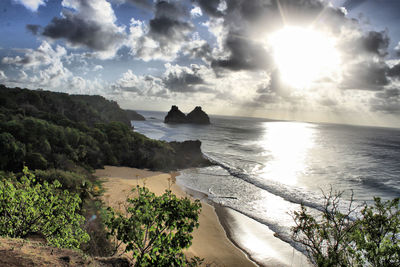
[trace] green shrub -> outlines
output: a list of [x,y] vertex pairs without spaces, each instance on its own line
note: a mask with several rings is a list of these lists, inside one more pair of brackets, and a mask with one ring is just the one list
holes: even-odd
[[42,183],[37,183],[34,175],[29,171],[27,167],[23,167],[23,175],[19,180],[14,177],[1,177],[0,184],[0,235],[4,236],[24,238],[33,234],[41,234],[46,237],[47,242],[51,245],[58,247],[75,248],[79,248],[81,243],[88,241],[88,235],[81,227],[84,221],[84,217],[79,214],[79,209],[81,201],[78,195],[70,193],[66,190],[59,190],[61,184],[56,180],[49,184],[46,180]]
[[188,261],[181,250],[188,248],[191,244],[193,230],[198,227],[198,220],[201,208],[200,201],[191,202],[188,198],[179,199],[168,190],[161,196],[157,196],[144,187],[139,186],[131,191],[138,193],[136,197],[127,199],[125,210],[125,214],[117,213],[109,207],[109,220],[106,225],[110,230],[110,235],[126,245],[125,252],[131,253],[135,261],[135,266],[176,266],[195,265],[199,262],[199,258]]
[[93,186],[92,182],[88,179],[86,175],[76,173],[76,172],[65,171],[57,169],[51,169],[47,170],[37,170],[33,172],[37,179],[41,182],[47,181],[48,183],[52,183],[57,180],[61,185],[61,189],[67,189],[69,192],[78,194],[81,199],[83,200],[90,196],[92,192],[92,188]]

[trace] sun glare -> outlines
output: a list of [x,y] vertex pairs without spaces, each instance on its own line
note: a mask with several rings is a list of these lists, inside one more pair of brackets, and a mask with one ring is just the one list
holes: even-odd
[[307,88],[314,82],[325,77],[330,77],[338,72],[340,63],[339,53],[335,47],[335,40],[324,33],[307,28],[295,27],[286,27],[272,34],[268,40],[273,49],[274,59],[277,66],[280,72],[282,80],[289,85],[298,88]]

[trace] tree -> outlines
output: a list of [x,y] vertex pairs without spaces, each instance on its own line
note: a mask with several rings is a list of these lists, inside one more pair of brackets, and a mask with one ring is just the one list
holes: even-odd
[[322,213],[316,216],[311,215],[302,204],[299,212],[295,211],[293,217],[296,226],[292,228],[293,240],[303,245],[311,262],[317,266],[353,266],[353,258],[349,255],[351,244],[350,234],[357,224],[351,218],[355,210],[353,207],[353,196],[345,213],[342,213],[339,208],[340,198],[344,192],[335,192],[331,189],[329,193],[324,195],[325,200]]
[[42,183],[37,182],[34,175],[25,166],[23,170],[23,175],[19,180],[15,177],[0,177],[0,235],[4,236],[24,238],[33,234],[40,234],[44,236],[49,244],[58,247],[75,248],[79,248],[80,244],[89,240],[89,236],[81,227],[84,221],[84,217],[79,214],[81,200],[77,194],[73,194],[65,190],[59,190],[61,184],[56,180],[50,184],[46,181]]
[[319,266],[400,266],[400,244],[399,240],[400,230],[400,217],[399,198],[382,203],[381,198],[374,198],[375,202],[373,206],[365,205],[354,208],[352,195],[346,209],[338,208],[343,204],[341,199],[343,192],[333,192],[332,190],[326,195],[324,194],[325,201],[323,211],[319,214],[312,214],[302,205],[300,211],[295,211],[293,217],[296,226],[292,228],[293,240],[301,244],[305,248],[308,257],[312,264]]
[[358,222],[358,227],[354,233],[353,237],[357,246],[357,252],[360,265],[364,265],[368,263],[372,266],[390,267],[395,266],[400,266],[400,243],[399,239],[400,229],[400,221],[399,198],[383,202],[378,197],[374,198],[375,204],[374,206],[365,206],[361,212],[364,218]]
[[195,265],[199,259],[189,262],[185,257],[182,251],[190,246],[192,238],[191,234],[195,228],[199,226],[198,220],[201,208],[201,203],[197,200],[193,202],[186,198],[179,199],[168,189],[162,196],[157,196],[145,187],[138,186],[132,190],[138,196],[127,199],[127,204],[124,210],[125,214],[116,212],[109,207],[109,219],[106,224],[110,231],[110,235],[115,236],[118,241],[120,246],[123,242],[126,246],[124,251],[132,254],[136,266],[174,266]]

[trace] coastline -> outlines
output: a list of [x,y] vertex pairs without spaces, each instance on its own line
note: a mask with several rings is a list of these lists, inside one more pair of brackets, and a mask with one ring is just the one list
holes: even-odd
[[[210,264],[210,266],[257,266],[245,253],[229,240],[226,232],[214,207],[202,200],[202,210],[199,219],[200,227],[193,232],[193,241],[192,246],[184,253],[189,257],[197,256],[205,259],[204,264]],[[125,167],[104,166],[104,169],[97,169],[94,175],[103,180],[103,185],[106,190],[103,196],[104,203],[115,208],[120,208],[129,194],[132,187],[138,185],[144,185],[157,195],[162,194],[167,188],[179,197],[191,197],[188,193],[175,183],[175,177],[177,173],[170,174]]]
[[220,221],[224,228],[229,239],[239,248],[243,251],[255,262],[261,266],[268,267],[273,267],[278,266],[282,267],[297,266],[311,267],[306,256],[295,249],[289,244],[276,237],[274,232],[265,225],[260,223],[253,219],[235,210],[215,204],[215,209]]

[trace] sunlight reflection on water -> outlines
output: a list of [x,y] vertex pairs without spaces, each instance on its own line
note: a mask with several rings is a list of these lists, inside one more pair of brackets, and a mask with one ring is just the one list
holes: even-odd
[[264,123],[265,130],[262,138],[259,142],[259,144],[264,150],[263,155],[267,156],[271,159],[263,165],[258,167],[254,171],[261,177],[279,182],[284,184],[293,185],[297,184],[298,177],[307,171],[307,159],[314,144],[314,140],[315,130],[313,125],[308,123],[280,122]]

